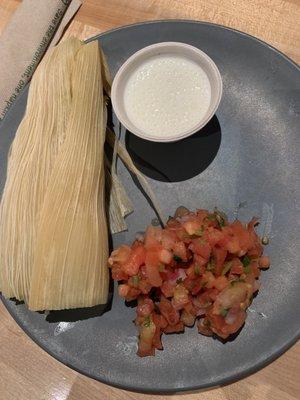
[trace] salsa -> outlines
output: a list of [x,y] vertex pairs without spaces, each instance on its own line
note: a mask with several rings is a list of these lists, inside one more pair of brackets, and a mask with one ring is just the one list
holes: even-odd
[[239,330],[245,322],[246,311],[259,287],[259,278],[261,270],[269,267],[270,263],[269,257],[262,255],[263,249],[260,238],[254,230],[259,219],[253,218],[247,225],[237,220],[229,222],[225,214],[216,209],[212,212],[200,209],[193,213],[183,207],[178,207],[174,217],[170,218],[164,228],[149,226],[144,235],[140,235],[131,246],[123,245],[112,252],[108,261],[113,279],[120,282],[118,287],[119,295],[127,301],[137,300],[137,314],[135,322],[139,330],[138,356],[155,355],[155,349],[161,350],[163,348],[161,340],[162,333],[183,332],[186,326],[191,327],[196,323],[199,333],[209,336],[216,335],[224,340]]

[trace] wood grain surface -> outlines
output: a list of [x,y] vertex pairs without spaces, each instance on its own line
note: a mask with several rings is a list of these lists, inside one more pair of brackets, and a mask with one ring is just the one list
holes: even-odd
[[[298,400],[300,396],[300,343],[295,345],[275,362],[253,375],[236,383],[208,391],[169,395],[147,395],[124,391],[99,383],[81,375],[56,361],[31,341],[17,325],[1,303],[0,308],[0,400],[150,400]],[[181,18],[208,21],[232,27],[251,34],[276,47],[295,61],[300,63],[300,0],[85,0],[79,12],[68,28],[66,35],[73,34],[83,39],[115,27],[131,23],[148,20],[170,18]],[[0,33],[19,4],[20,0],[0,0]]]

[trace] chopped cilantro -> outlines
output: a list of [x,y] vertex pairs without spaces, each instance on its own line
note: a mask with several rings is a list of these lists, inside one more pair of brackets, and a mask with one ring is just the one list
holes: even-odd
[[250,264],[251,261],[250,258],[246,255],[246,257],[245,255],[242,261],[242,262],[245,268],[246,267]]
[[209,262],[207,264],[206,269],[209,271],[213,271],[215,268],[215,262],[213,258],[211,258]]
[[220,315],[224,317],[226,317],[226,316],[228,313],[229,309],[224,308],[220,310]]
[[214,210],[214,214],[216,219],[218,223],[220,228],[224,227],[226,225],[227,219],[228,219],[226,214],[220,211],[216,208]]
[[133,286],[134,285],[138,285],[140,279],[138,275],[136,275],[132,277]]
[[222,275],[226,275],[226,273],[230,270],[232,266],[232,262],[226,262],[224,265],[222,272]]
[[250,266],[251,260],[247,255],[245,256],[244,257],[242,261],[244,270],[244,272],[247,274],[249,274],[251,270],[250,271]]
[[164,264],[159,264],[158,268],[159,272],[164,272],[165,271],[165,267]]
[[231,286],[233,286],[238,283],[244,283],[245,281],[246,280],[240,278],[238,279],[237,279],[233,281],[231,281]]
[[213,214],[209,214],[206,218],[211,221],[215,221],[216,220],[216,216]]
[[243,268],[245,273],[248,274],[252,271],[251,270],[250,265],[246,265],[248,266],[244,266],[244,268]]
[[195,275],[198,275],[196,276],[200,275],[200,267],[197,263],[194,268],[194,271]]
[[150,321],[150,316],[147,316],[145,319],[144,323],[143,324],[144,327],[150,327],[151,319]]
[[182,260],[181,257],[180,257],[175,254],[173,256],[174,261],[179,263],[183,261]]
[[199,228],[198,230],[196,230],[194,234],[197,236],[202,236],[204,232],[204,228],[203,227]]

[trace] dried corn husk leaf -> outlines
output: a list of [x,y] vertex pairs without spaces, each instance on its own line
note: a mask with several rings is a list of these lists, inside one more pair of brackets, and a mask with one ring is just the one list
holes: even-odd
[[29,300],[29,308],[33,310],[85,307],[106,303],[108,294],[108,271],[107,267],[108,247],[108,238],[105,208],[104,185],[105,181],[104,158],[105,125],[103,108],[104,104],[103,100],[100,57],[97,42],[91,42],[80,49],[77,53],[72,73],[72,103],[66,131],[66,138],[55,161],[41,213],[39,221]]
[[119,156],[129,171],[135,175],[144,191],[149,198],[152,204],[154,209],[156,212],[161,224],[164,225],[165,221],[164,216],[161,210],[156,197],[151,187],[146,179],[141,172],[137,169],[132,160],[129,154],[126,149],[120,141],[116,141],[116,135],[111,129],[107,128],[107,136],[106,134],[107,141],[111,147],[117,146],[117,152]]
[[13,297],[22,300],[28,297],[36,232],[36,224],[57,153],[64,139],[66,126],[70,110],[71,96],[71,88],[70,69],[76,53],[83,44],[77,39],[71,38],[48,52],[34,74],[29,91],[25,115],[18,129],[9,154],[6,185],[2,197],[0,209],[0,289],[6,297]]

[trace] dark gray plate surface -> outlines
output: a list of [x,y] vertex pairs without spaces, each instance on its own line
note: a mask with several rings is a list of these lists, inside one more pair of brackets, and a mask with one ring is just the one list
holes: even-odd
[[[108,58],[113,74],[130,55],[144,46],[161,41],[182,41],[200,48],[212,58],[220,69],[224,85],[223,98],[210,131],[192,138],[180,148],[165,147],[157,149],[148,145],[149,158],[144,171],[151,176],[149,165],[153,161],[155,175],[159,169],[170,178],[149,179],[166,214],[171,214],[177,206],[183,204],[192,209],[218,207],[233,217],[238,203],[244,203],[239,213],[239,218],[246,220],[257,214],[263,218],[258,232],[270,234],[271,240],[265,251],[272,258],[272,266],[269,271],[263,273],[261,290],[251,306],[245,326],[235,340],[224,344],[220,341],[198,335],[195,328],[186,330],[185,334],[163,336],[164,350],[154,357],[142,359],[136,356],[136,330],[132,321],[136,310],[126,307],[115,292],[111,310],[99,316],[95,310],[47,315],[29,312],[24,305],[17,305],[11,301],[3,300],[9,312],[34,341],[63,363],[87,375],[104,382],[127,389],[146,391],[176,391],[213,386],[230,382],[257,370],[284,352],[299,336],[300,315],[299,222],[299,103],[300,77],[299,68],[283,55],[260,41],[239,32],[214,25],[184,21],[163,21],[130,26],[105,33],[99,39]],[[128,219],[129,231],[114,237],[114,245],[131,242],[136,232],[144,229],[155,215],[123,166],[119,164],[119,171],[134,203],[135,211]],[[7,152],[25,107],[27,94],[26,90],[16,102],[0,127],[0,177],[2,190],[5,182]],[[163,150],[174,165],[171,171],[163,163],[161,157]],[[142,154],[146,152],[129,138],[127,142]],[[190,169],[192,178],[186,179],[190,175],[180,173],[180,169]],[[199,152],[189,152],[197,146]]]

